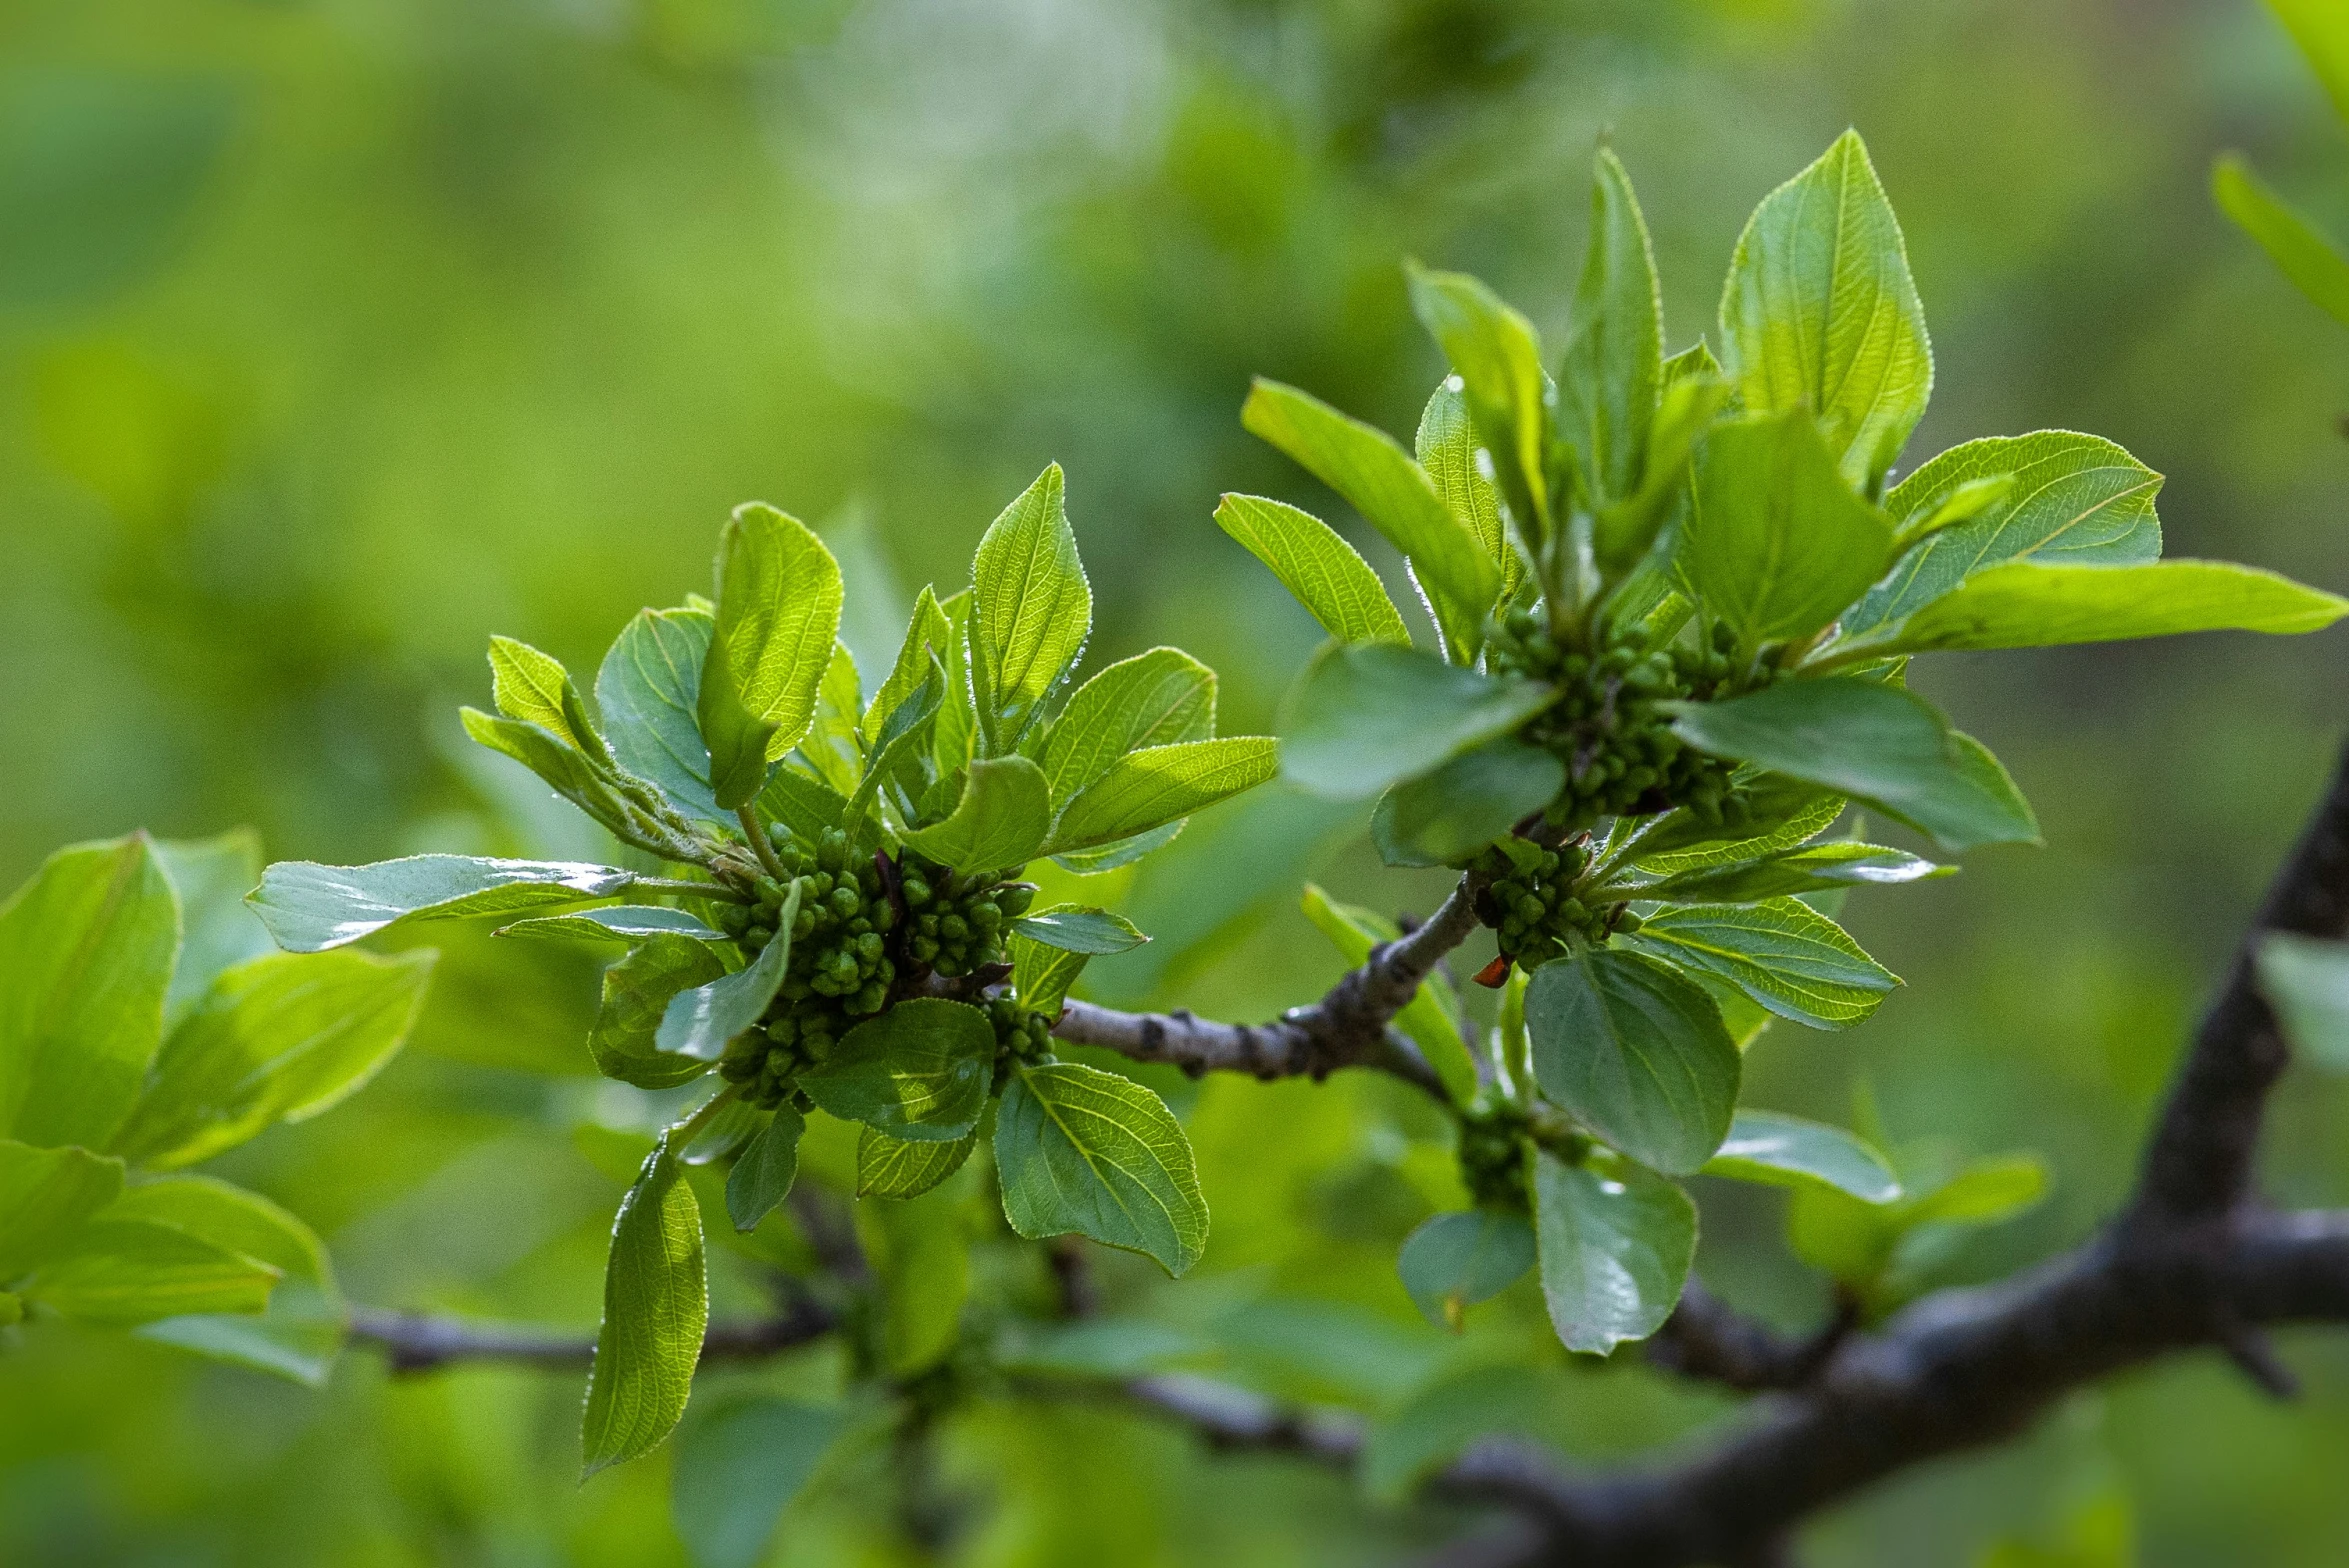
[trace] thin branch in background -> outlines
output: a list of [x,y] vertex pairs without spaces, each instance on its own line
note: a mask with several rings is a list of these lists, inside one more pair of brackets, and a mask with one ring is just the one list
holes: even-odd
[[1790,1336],[1727,1305],[1692,1276],[1671,1316],[1645,1347],[1649,1360],[1655,1365],[1689,1378],[1716,1382],[1733,1389],[1750,1392],[1797,1388],[1812,1380],[1859,1321],[1858,1302],[1840,1292],[1831,1318],[1812,1335]]
[[[350,1341],[381,1349],[392,1372],[402,1375],[429,1373],[462,1363],[496,1362],[554,1369],[583,1369],[594,1363],[595,1334],[532,1326],[490,1323],[429,1313],[354,1307],[347,1322]],[[838,1314],[809,1298],[794,1295],[771,1318],[711,1326],[705,1336],[700,1363],[763,1359],[822,1337],[839,1326]]]

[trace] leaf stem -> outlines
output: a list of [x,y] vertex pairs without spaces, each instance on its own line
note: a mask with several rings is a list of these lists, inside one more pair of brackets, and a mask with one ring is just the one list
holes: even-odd
[[763,825],[759,820],[754,804],[747,803],[737,809],[737,816],[742,825],[747,841],[764,869],[778,882],[787,882],[792,879],[780,862]]
[[750,896],[716,882],[646,876],[638,876],[629,883],[630,889],[741,904],[753,902]]

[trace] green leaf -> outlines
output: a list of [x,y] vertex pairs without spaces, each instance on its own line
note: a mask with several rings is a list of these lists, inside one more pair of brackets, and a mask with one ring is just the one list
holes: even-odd
[[1217,680],[1211,671],[1187,654],[1172,648],[1156,648],[1103,669],[1077,690],[1053,724],[1040,757],[1053,803],[1063,806],[1096,781],[1122,757],[1138,749],[1206,739],[1213,734]]
[[887,1373],[900,1379],[931,1369],[954,1350],[970,1285],[970,1245],[963,1226],[963,1204],[954,1192],[939,1190],[915,1199],[856,1206],[857,1231],[880,1288],[880,1358]]
[[123,1162],[96,1155],[81,1147],[39,1148],[10,1139],[0,1139],[0,1285],[13,1280],[69,1244],[85,1223],[115,1200],[124,1185]]
[[1734,253],[1719,315],[1745,409],[1756,414],[1800,410],[1816,415],[1834,457],[1852,486],[1872,495],[1926,408],[1934,376],[1929,339],[1896,219],[1858,134],[1848,130],[1819,160],[1765,198],[1752,215]]
[[2034,1155],[2016,1155],[1976,1161],[1948,1182],[1911,1200],[1902,1218],[1907,1224],[1944,1223],[1978,1226],[2004,1221],[2036,1205],[2044,1196],[2048,1185],[2045,1165]]
[[658,799],[649,785],[617,776],[607,760],[592,759],[556,734],[530,722],[493,716],[466,706],[458,715],[470,739],[523,764],[564,798],[622,840],[668,859],[694,858],[694,844],[675,824],[649,809]]
[[707,1324],[707,1286],[703,1236],[698,1206],[664,1135],[622,1201],[614,1224],[605,1280],[603,1314],[585,1401],[583,1424],[583,1478],[652,1450],[668,1435],[685,1409]]
[[128,1191],[107,1218],[147,1221],[171,1227],[219,1249],[266,1265],[281,1273],[264,1313],[194,1313],[147,1322],[137,1329],[138,1336],[218,1360],[267,1372],[314,1388],[324,1386],[343,1344],[347,1310],[321,1242],[307,1224],[275,1203],[229,1183],[198,1176],[181,1176],[142,1183]]
[[2007,1219],[2038,1202],[2046,1187],[2044,1166],[2032,1156],[2004,1156],[1973,1162],[1947,1182],[1889,1203],[1866,1203],[1819,1182],[1798,1186],[1787,1212],[1788,1238],[1801,1261],[1849,1284],[1875,1288],[1916,1230],[1932,1224],[1978,1227]]
[[999,871],[1022,865],[1042,851],[1052,823],[1049,786],[1042,768],[1024,756],[1010,756],[972,761],[959,801],[945,821],[905,834],[905,842],[927,858],[961,872]]
[[[1447,375],[1425,405],[1415,440],[1415,456],[1456,519],[1469,529],[1500,568],[1499,603],[1511,602],[1525,576],[1525,559],[1510,538],[1500,495],[1488,469],[1480,467],[1478,452],[1483,451],[1469,413],[1463,383],[1457,375]],[[1488,451],[1483,462],[1493,462]]]
[[1054,825],[1044,852],[1057,854],[1124,840],[1183,818],[1270,780],[1278,770],[1277,744],[1270,738],[1243,736],[1148,747],[1123,755],[1070,802]]
[[1945,451],[1916,469],[1885,497],[1885,509],[1905,533],[1972,482],[2003,477],[2010,481],[2005,496],[1977,516],[1933,533],[1899,560],[1892,571],[1841,622],[1841,635],[1850,639],[1910,614],[1981,569],[2006,561],[2044,558],[2060,564],[2120,564],[2151,561],[2161,553],[2161,531],[2154,503],[2163,479],[2111,441],[2068,431],[2043,431],[2023,436],[1979,439]]
[[1749,905],[1669,908],[1650,918],[1630,941],[1634,948],[1686,970],[1714,975],[1777,1015],[1816,1029],[1842,1029],[1864,1020],[1900,981],[1869,958],[1839,925],[1789,896]]
[[1013,929],[1008,938],[1007,951],[1012,967],[1013,995],[1023,1008],[1056,1021],[1064,1008],[1067,995],[1092,955],[1072,952],[1035,941]]
[[1954,874],[1956,868],[1938,865],[1902,851],[1856,841],[1839,841],[1774,852],[1754,859],[1696,867],[1639,888],[1638,897],[1681,903],[1726,904],[1753,903],[1795,895],[1869,885],[1900,885]]
[[1402,1244],[1397,1268],[1405,1290],[1431,1324],[1458,1333],[1463,1328],[1465,1309],[1499,1294],[1531,1269],[1536,1259],[1533,1231],[1526,1215],[1489,1208],[1439,1214],[1420,1225]]
[[738,1392],[698,1414],[681,1432],[672,1483],[672,1516],[693,1568],[754,1568],[768,1559],[768,1546],[783,1512],[816,1474],[828,1454],[855,1423],[849,1410]]
[[933,997],[905,1000],[850,1030],[823,1060],[800,1073],[799,1083],[822,1109],[845,1120],[861,1122],[904,1139],[951,1142],[970,1132],[986,1107],[997,1048],[995,1032],[983,1008]]
[[1543,371],[1544,353],[1532,325],[1478,280],[1465,274],[1433,272],[1410,266],[1407,275],[1415,311],[1458,375],[1468,412],[1490,451],[1498,488],[1528,545],[1539,555],[1553,527],[1547,473],[1556,398]]
[[1893,547],[1896,558],[1907,553],[1914,545],[1953,526],[1979,518],[2008,501],[2015,487],[2015,475],[2000,473],[1962,481],[1941,495],[1928,499],[1924,505],[1897,520]]
[[1349,648],[1332,645],[1320,650],[1285,704],[1280,724],[1281,766],[1285,776],[1315,794],[1338,800],[1370,799],[1399,783],[1429,773],[1456,755],[1511,731],[1555,700],[1559,691],[1544,683],[1484,676],[1408,649],[1379,646]]
[[809,845],[818,842],[826,830],[847,824],[847,801],[824,782],[791,766],[775,768],[757,798],[756,810],[782,824],[793,835]]
[[363,1087],[398,1052],[418,1017],[435,956],[427,949],[386,958],[356,952],[264,955],[225,973],[163,1045],[134,1110],[113,1141],[111,1151],[149,1168],[170,1169],[192,1164],[247,1140],[279,1121],[301,1121],[321,1113]]
[[1713,428],[1698,459],[1693,500],[1679,545],[1680,562],[1704,606],[1736,631],[1741,646],[1750,650],[1770,640],[1803,638],[1826,626],[1869,589],[1888,564],[1892,534],[1886,519],[1847,487],[1809,414],[1797,411],[1729,420]]
[[150,846],[179,898],[183,936],[164,1009],[166,1029],[175,1026],[224,970],[274,949],[268,932],[243,900],[261,878],[263,864],[259,837],[250,829],[236,829],[209,839],[192,841],[157,840]]
[[655,935],[672,934],[707,942],[730,940],[689,911],[666,906],[618,905],[526,919],[498,929],[494,935],[575,940],[632,942]]
[[1935,650],[2036,647],[2121,640],[2218,630],[2294,634],[2320,630],[2349,613],[2349,601],[2261,569],[2221,562],[2173,560],[2129,565],[2067,565],[2018,560],[1986,568],[1904,618],[1835,650],[1837,663]]
[[846,797],[856,792],[866,769],[859,727],[863,710],[859,673],[853,657],[845,645],[836,642],[824,674],[811,727],[799,744],[796,756],[832,789]]
[[2212,193],[2223,212],[2264,249],[2271,260],[2308,299],[2343,324],[2349,325],[2349,260],[2303,216],[2288,205],[2236,154],[2227,154],[2215,161]]
[[940,1185],[960,1169],[978,1143],[977,1130],[951,1143],[893,1138],[868,1125],[861,1130],[857,1146],[856,1196],[903,1199],[915,1197]]
[[64,1247],[52,1254],[18,1295],[43,1303],[70,1319],[101,1326],[123,1327],[190,1314],[262,1313],[280,1272],[256,1260],[200,1240],[174,1227],[143,1220],[99,1218],[82,1227]]
[[1187,820],[1177,820],[1126,839],[1117,840],[1096,849],[1058,853],[1051,857],[1057,865],[1078,875],[1091,875],[1123,868],[1172,843],[1185,829]]
[[792,929],[799,907],[801,881],[792,882],[777,915],[775,932],[754,960],[743,969],[675,994],[666,1005],[655,1038],[655,1050],[705,1063],[718,1061],[730,1040],[754,1027],[780,988],[788,965]]
[[1741,1058],[1709,996],[1665,964],[1638,953],[1602,948],[1537,968],[1530,980],[1524,1005],[1534,1073],[1543,1092],[1611,1146],[1649,1167],[1674,1175],[1695,1172],[1715,1153],[1728,1132],[1740,1082]]
[[788,1195],[797,1174],[799,1144],[805,1130],[805,1119],[793,1105],[785,1102],[737,1155],[726,1184],[725,1199],[728,1216],[739,1233],[750,1233]]
[[2349,20],[2331,0],[2269,0],[2269,6],[2294,38],[2318,76],[2339,115],[2349,121]]
[[897,659],[866,711],[861,724],[861,732],[868,747],[878,753],[883,730],[903,702],[917,691],[929,676],[933,661],[947,659],[953,642],[953,628],[939,607],[933,589],[926,584],[918,595]]
[[1773,1112],[1740,1110],[1723,1147],[1703,1169],[1705,1175],[1790,1188],[1824,1186],[1870,1204],[1890,1204],[1903,1196],[1901,1186],[1884,1157],[1864,1140],[1839,1128]]
[[734,827],[733,813],[718,807],[712,792],[709,753],[696,719],[703,666],[715,624],[711,615],[692,609],[646,610],[639,613],[615,640],[599,668],[595,694],[616,760],[630,773],[653,783],[684,813],[704,821]]
[[1663,356],[1661,302],[1649,236],[1627,173],[1611,149],[1602,147],[1595,157],[1589,246],[1569,317],[1568,337],[1558,387],[1558,422],[1562,436],[1572,446],[1595,503],[1601,506],[1632,496],[1646,471],[1647,445],[1657,409]]
[[[1646,445],[1643,477],[1632,493],[1602,509],[1593,520],[1592,547],[1596,563],[1611,577],[1630,573],[1648,556],[1692,479],[1690,459],[1728,398],[1729,387],[1715,375],[1671,377],[1664,385]],[[1621,622],[1639,584],[1635,581],[1622,590],[1627,597],[1609,606],[1614,617]],[[1647,591],[1661,592],[1665,574],[1659,569]]]
[[1750,762],[1849,796],[1919,830],[1951,853],[1990,843],[2038,843],[2036,819],[2003,770],[1979,743],[1949,727],[1937,710],[1903,690],[1849,677],[1781,682],[1758,693],[1721,702],[1682,705],[1672,728],[1681,738],[1707,753]]
[[1074,953],[1096,956],[1124,953],[1150,940],[1147,936],[1122,916],[1094,907],[1061,903],[1013,921],[1013,931],[1036,942]]
[[0,909],[0,1136],[31,1144],[103,1147],[130,1109],[158,1044],[180,935],[179,905],[163,865],[144,833],[58,850]]
[[706,1061],[661,1053],[657,1037],[672,999],[725,976],[724,964],[711,945],[688,937],[663,933],[645,941],[603,972],[599,1008],[588,1039],[589,1052],[601,1074],[646,1089],[671,1088],[702,1076],[709,1068]]
[[[1683,807],[1655,819],[1638,837],[1631,850],[1632,862],[1645,870],[1668,873],[1757,857],[1802,844],[1830,826],[1846,807],[1844,797],[1777,773],[1756,773],[1736,781],[1747,811],[1741,827],[1706,822],[1698,812]],[[1721,835],[1733,832],[1743,836],[1728,838]]]
[[819,692],[837,640],[842,602],[840,569],[820,539],[802,523],[771,507],[752,502],[736,509],[722,533],[716,568],[716,620],[697,695],[696,715],[711,756],[716,804],[731,809],[756,795],[765,764],[780,760],[798,745],[812,723]]
[[515,639],[492,636],[489,655],[493,678],[493,702],[505,716],[543,727],[590,759],[609,765],[609,754],[566,669],[559,660]]
[[1219,501],[1214,517],[1223,530],[1262,561],[1332,637],[1341,642],[1410,644],[1409,631],[1375,572],[1340,534],[1312,515],[1282,502],[1228,492]]
[[1015,1232],[1031,1240],[1075,1231],[1103,1244],[1148,1254],[1177,1277],[1199,1259],[1206,1242],[1209,1215],[1197,1181],[1194,1156],[1180,1125],[1156,1094],[1126,1078],[1072,1063],[1016,1068],[998,1111],[994,1144],[1005,1216]]
[[2335,1072],[2349,1070],[2349,944],[2272,931],[2261,938],[2256,957],[2259,986],[2276,1010],[2290,1044],[2317,1064]]
[[1339,494],[1406,556],[1452,659],[1466,664],[1481,645],[1483,621],[1499,594],[1500,570],[1473,532],[1454,517],[1427,474],[1391,437],[1293,388],[1257,378],[1242,412],[1245,427],[1289,456]]
[[[1416,1044],[1458,1105],[1467,1105],[1479,1091],[1476,1070],[1460,1028],[1461,1004],[1450,982],[1439,973],[1430,973],[1393,1021],[1395,1027]],[[1349,968],[1366,964],[1375,946],[1397,940],[1402,935],[1393,922],[1367,909],[1334,903],[1319,886],[1308,882],[1303,889],[1300,907],[1309,920],[1331,941]]]
[[983,536],[973,561],[972,646],[979,656],[978,676],[992,697],[994,711],[983,718],[1023,716],[1033,711],[1080,653],[1091,628],[1092,597],[1065,509],[1063,473],[1055,462],[996,518]]
[[1390,866],[1433,866],[1457,863],[1506,834],[1522,819],[1549,804],[1565,785],[1565,766],[1555,754],[1505,735],[1454,757],[1433,772],[1392,787],[1380,800],[1372,818],[1373,838],[1383,860]]
[[267,867],[258,890],[248,900],[281,948],[309,954],[354,942],[396,924],[494,914],[609,897],[624,890],[636,879],[633,872],[594,864],[427,854],[356,867],[337,867],[308,862],[280,862]]
[[1536,1240],[1541,1281],[1552,1325],[1569,1351],[1605,1354],[1624,1341],[1645,1339],[1659,1329],[1678,1301],[1694,1254],[1697,1211],[1680,1187],[1632,1164],[1596,1152],[1582,1165],[1567,1165],[1545,1152],[1535,1157],[1533,1177]]

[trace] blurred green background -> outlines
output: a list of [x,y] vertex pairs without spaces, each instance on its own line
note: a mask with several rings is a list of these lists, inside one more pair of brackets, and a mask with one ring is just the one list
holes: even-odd
[[[274,855],[351,862],[424,848],[601,853],[504,764],[461,755],[454,704],[486,696],[485,637],[512,633],[589,670],[630,611],[705,587],[715,528],[735,501],[764,497],[828,529],[852,573],[851,646],[893,644],[890,609],[921,581],[959,582],[980,529],[1047,460],[1060,459],[1098,602],[1093,661],[1175,641],[1221,670],[1226,731],[1261,730],[1317,631],[1209,516],[1221,489],[1276,493],[1354,523],[1236,423],[1249,373],[1278,375],[1407,435],[1440,364],[1408,314],[1401,257],[1478,271],[1555,333],[1580,259],[1589,151],[1604,134],[1629,163],[1656,235],[1672,347],[1705,330],[1744,213],[1850,123],[1862,129],[1903,221],[1938,352],[1937,397],[1903,467],[1959,439],[2056,425],[2110,435],[2161,472],[2170,553],[2226,556],[2349,587],[2349,344],[2210,208],[2209,158],[2236,145],[2334,232],[2349,233],[2349,147],[2280,29],[2252,0],[1195,0],[5,0],[0,41],[0,888],[65,839],[257,824]],[[2187,1024],[2349,727],[2349,631],[2303,640],[2227,638],[1929,663],[1918,682],[2003,755],[2039,809],[2049,847],[1982,853],[1957,880],[1853,900],[1849,922],[1910,987],[1848,1037],[1774,1028],[1749,1060],[1749,1103],[1847,1121],[1870,1102],[1897,1143],[2048,1156],[2052,1201],[1956,1250],[1941,1277],[1988,1278],[2081,1236],[2117,1199]],[[46,1328],[0,1359],[0,1563],[654,1565],[674,1561],[662,1455],[575,1487],[577,1378],[483,1369],[394,1384],[360,1351],[316,1394],[134,1342]],[[1430,1381],[1511,1363],[1494,1416],[1595,1461],[1684,1433],[1724,1407],[1630,1364],[1568,1368],[1523,1285],[1456,1341],[1420,1325],[1393,1278],[1393,1243],[1443,1197],[1442,1150],[1381,1084],[1182,1088],[1216,1225],[1206,1263],[1180,1287],[1103,1265],[1123,1309],[1212,1333],[1226,1371],[1274,1389],[1392,1411]],[[357,1300],[589,1324],[616,1184],[578,1151],[577,1128],[645,1114],[585,1058],[593,969],[456,931],[417,1044],[367,1095],[224,1162],[318,1225]],[[2336,1564],[2349,1559],[2349,1342],[2316,1333],[2286,1341],[2308,1397],[2284,1409],[2207,1357],[2119,1381],[2006,1453],[1936,1465],[1817,1523],[1806,1562],[1970,1566],[2010,1536],[2054,1552],[2003,1563]],[[1094,1409],[985,1405],[952,1424],[948,1471],[973,1506],[964,1562],[1247,1565],[1400,1561],[1460,1522],[1378,1501],[1280,1460],[1208,1458],[1161,1429]],[[1098,995],[1260,1015],[1317,993],[1338,961],[1294,909],[1301,875],[1380,908],[1426,907],[1431,885],[1378,870],[1351,820],[1275,798],[1204,819],[1129,906],[1161,943],[1094,968]],[[1793,1324],[1823,1298],[1778,1242],[1778,1200],[1708,1185],[1701,1269],[1722,1291]],[[2278,1094],[2269,1171],[2293,1201],[2349,1202],[2349,1091],[2302,1073]],[[877,1454],[793,1506],[777,1561],[901,1563]],[[728,1379],[821,1393],[839,1374],[821,1351]]]

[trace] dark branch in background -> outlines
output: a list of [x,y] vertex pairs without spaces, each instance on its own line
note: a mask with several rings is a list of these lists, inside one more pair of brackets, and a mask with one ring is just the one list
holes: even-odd
[[1749,1392],[1798,1388],[1813,1379],[1857,1323],[1856,1303],[1842,1296],[1830,1321],[1813,1334],[1796,1338],[1745,1315],[1721,1301],[1692,1276],[1672,1316],[1644,1346],[1650,1362],[1678,1374]]
[[1304,1075],[1318,1080],[1343,1067],[1369,1067],[1392,1073],[1448,1102],[1448,1091],[1415,1046],[1389,1026],[1438,963],[1477,928],[1471,881],[1465,877],[1430,918],[1408,934],[1376,948],[1362,966],[1346,973],[1321,999],[1266,1024],[1238,1025],[1202,1020],[1184,1009],[1164,1014],[1131,1014],[1071,1000],[1054,1031],[1061,1040],[1111,1049],[1136,1060],[1170,1064],[1195,1077],[1211,1071],[1243,1071],[1264,1080]]
[[[494,1361],[554,1369],[584,1369],[593,1363],[596,1336],[560,1330],[490,1323],[424,1313],[353,1307],[348,1324],[349,1339],[381,1349],[394,1374],[430,1373],[460,1362]],[[838,1315],[815,1300],[794,1296],[770,1318],[741,1323],[711,1325],[704,1339],[701,1363],[764,1358],[818,1339],[838,1326]]]

